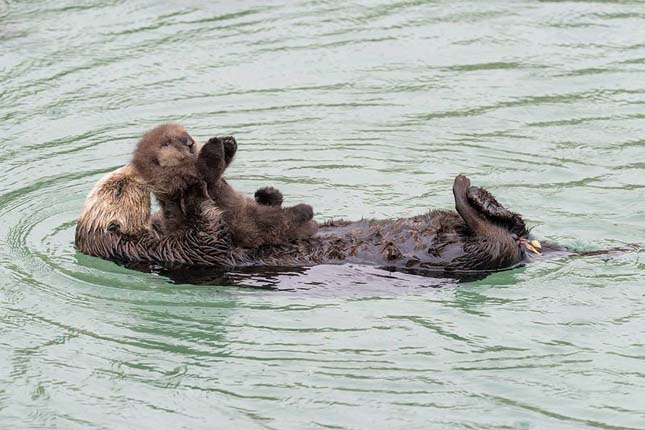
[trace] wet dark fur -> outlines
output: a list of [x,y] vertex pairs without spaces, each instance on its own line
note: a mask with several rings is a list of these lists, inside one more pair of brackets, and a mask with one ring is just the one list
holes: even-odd
[[[282,266],[341,262],[367,264],[395,269],[414,270],[496,270],[511,267],[521,262],[525,255],[517,240],[519,238],[502,223],[498,224],[488,219],[482,211],[468,201],[470,182],[465,176],[457,176],[453,188],[457,212],[442,210],[434,210],[422,215],[394,220],[371,220],[330,222],[321,227],[318,235],[305,241],[273,247],[263,247],[254,252],[251,259],[265,265]],[[517,216],[515,220],[522,224],[521,217]]]
[[[495,222],[488,212],[471,203],[468,197],[470,182],[465,176],[458,176],[455,180],[453,191],[457,212],[436,210],[423,215],[395,220],[365,220],[354,222],[344,221],[323,225],[316,237],[275,245],[266,245],[244,250],[238,248],[233,252],[236,266],[262,265],[282,267],[344,262],[375,265],[389,268],[411,270],[495,270],[510,267],[519,263],[524,257],[524,253],[518,242],[518,237],[503,221]],[[527,232],[519,215],[514,214],[510,217],[516,221],[512,229]],[[481,191],[480,202],[494,206],[491,195]],[[210,141],[202,150],[200,157],[209,152]]]
[[212,138],[200,149],[192,138],[181,126],[174,124],[165,124],[146,133],[137,145],[132,162],[144,181],[149,185],[157,198],[161,209],[160,215],[153,218],[154,224],[161,226],[161,232],[170,232],[189,222],[185,217],[178,202],[182,201],[182,190],[189,189],[202,181],[206,183],[210,197],[223,212],[223,216],[230,229],[233,242],[237,247],[252,248],[267,244],[281,244],[292,240],[310,237],[316,233],[317,225],[313,220],[313,210],[310,205],[300,204],[293,207],[281,208],[282,194],[277,190],[269,187],[258,190],[254,200],[235,190],[222,176],[234,157],[238,147],[235,139],[229,136]]
[[[520,216],[504,209],[488,192],[470,186],[470,180],[458,175],[453,186],[456,211],[435,210],[422,215],[396,220],[363,220],[354,222],[342,221],[323,225],[316,236],[275,244],[262,244],[248,248],[234,236],[247,228],[234,214],[253,219],[258,233],[251,232],[251,238],[264,234],[262,229],[275,228],[275,220],[263,226],[275,211],[292,216],[294,222],[305,222],[312,215],[307,211],[282,209],[278,206],[261,205],[247,197],[242,198],[220,177],[233,156],[226,154],[225,138],[213,138],[199,150],[182,127],[172,125],[156,129],[146,134],[140,143],[132,163],[103,178],[88,197],[77,226],[76,245],[79,251],[112,260],[141,263],[199,265],[225,268],[257,265],[287,267],[332,263],[358,263],[405,270],[496,270],[511,267],[521,262],[526,257],[517,239],[527,238],[528,232]],[[162,227],[157,229],[150,215],[150,189],[156,195],[162,207]],[[269,199],[261,193],[259,199],[265,203],[282,199],[269,189]],[[282,234],[288,230],[281,226],[277,231]]]
[[485,189],[478,187],[469,187],[467,194],[468,200],[475,209],[484,217],[492,222],[504,227],[519,237],[525,237],[529,235],[525,224],[520,215],[512,212],[503,206]]

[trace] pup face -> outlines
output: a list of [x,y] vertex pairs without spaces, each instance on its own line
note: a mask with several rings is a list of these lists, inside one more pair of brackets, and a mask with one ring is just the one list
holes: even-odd
[[157,164],[163,167],[171,167],[178,166],[193,162],[196,157],[196,148],[194,139],[189,134],[182,126],[175,124],[165,124],[154,129],[146,133],[139,144],[138,151],[142,151],[150,156],[151,161],[156,161]]
[[145,181],[156,191],[162,193],[172,193],[192,180],[197,174],[195,165],[198,153],[197,145],[192,137],[180,124],[164,124],[146,132],[138,143],[134,153],[132,163]]

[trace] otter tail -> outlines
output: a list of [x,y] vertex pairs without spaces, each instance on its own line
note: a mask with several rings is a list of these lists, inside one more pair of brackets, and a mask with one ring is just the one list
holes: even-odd
[[632,243],[628,243],[622,246],[612,247],[607,249],[588,251],[574,251],[572,255],[579,256],[589,256],[608,255],[618,253],[624,253],[629,252],[638,251],[645,248],[644,244]]

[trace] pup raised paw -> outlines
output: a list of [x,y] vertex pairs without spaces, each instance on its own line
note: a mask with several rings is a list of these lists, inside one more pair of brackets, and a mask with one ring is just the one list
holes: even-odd
[[261,188],[256,191],[254,196],[257,203],[262,205],[269,206],[281,206],[283,202],[283,196],[281,192],[273,187],[267,187]]

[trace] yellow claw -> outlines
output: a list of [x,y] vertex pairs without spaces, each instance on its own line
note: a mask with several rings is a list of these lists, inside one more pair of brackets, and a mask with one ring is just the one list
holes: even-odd
[[531,242],[526,243],[526,248],[530,251],[538,255],[541,255],[541,246],[540,242],[536,240],[529,241]]

